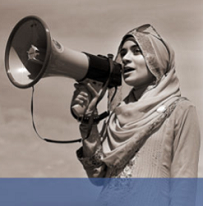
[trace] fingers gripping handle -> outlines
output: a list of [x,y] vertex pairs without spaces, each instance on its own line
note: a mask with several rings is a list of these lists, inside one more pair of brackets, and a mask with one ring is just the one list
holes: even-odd
[[99,93],[99,92],[103,86],[103,83],[101,82],[89,79],[86,79],[81,83],[84,84],[84,87],[81,87],[82,90],[88,94],[89,94],[88,97],[88,101],[86,102],[83,101],[82,103],[73,105],[71,108],[72,111],[74,115],[78,118],[83,117],[83,116],[85,113],[92,99],[92,94],[90,94],[90,91],[88,91],[86,84],[90,84],[93,88],[95,90]]

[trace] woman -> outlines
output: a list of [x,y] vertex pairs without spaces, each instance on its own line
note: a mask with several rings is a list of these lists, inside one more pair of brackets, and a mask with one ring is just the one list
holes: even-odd
[[[89,177],[142,177],[146,178],[197,177],[198,162],[200,141],[200,136],[196,112],[194,105],[188,99],[181,97],[179,82],[175,71],[174,52],[171,48],[158,34],[152,26],[148,25],[144,25],[132,30],[125,35],[119,47],[116,61],[122,64],[123,68],[123,78],[126,84],[132,86],[132,89],[125,99],[114,109],[107,121],[103,131],[99,134],[96,123],[93,125],[90,135],[86,138],[87,135],[88,125],[83,123],[79,126],[83,138],[83,147],[78,150],[77,155]],[[92,112],[99,94],[89,85],[87,85],[88,93],[84,91],[79,91],[80,85],[76,85],[77,89],[72,104],[76,104],[87,103],[88,109],[85,118]],[[91,95],[92,101],[88,104],[88,95]],[[104,183],[106,189],[108,184]],[[166,190],[170,189],[168,185]]]

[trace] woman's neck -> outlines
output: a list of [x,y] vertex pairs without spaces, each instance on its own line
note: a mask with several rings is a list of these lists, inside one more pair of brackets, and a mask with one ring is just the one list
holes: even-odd
[[137,88],[134,87],[134,93],[136,100],[139,100],[144,93],[148,87],[150,85],[147,85]]

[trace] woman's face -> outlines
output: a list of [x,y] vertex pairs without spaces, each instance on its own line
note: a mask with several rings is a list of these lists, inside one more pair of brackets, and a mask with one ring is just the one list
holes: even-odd
[[126,41],[125,41],[120,51],[120,53],[123,65],[123,76],[125,83],[136,88],[139,88],[148,85],[154,81],[156,79],[148,69],[146,65],[145,60],[142,54],[140,49],[137,44],[134,41],[128,40]]

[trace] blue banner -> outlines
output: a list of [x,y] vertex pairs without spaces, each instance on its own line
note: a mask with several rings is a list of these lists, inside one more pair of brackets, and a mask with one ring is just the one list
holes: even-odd
[[113,205],[122,206],[165,206],[203,206],[203,179],[201,178],[196,179],[188,178],[173,179],[167,178],[168,179],[156,178],[151,179],[149,178],[141,178],[137,179],[131,178],[92,179],[84,178],[0,178],[0,205],[5,206],[98,206],[102,205],[115,206]]

